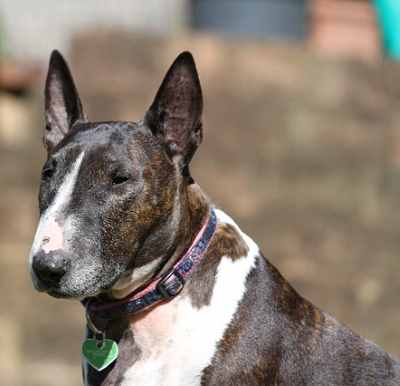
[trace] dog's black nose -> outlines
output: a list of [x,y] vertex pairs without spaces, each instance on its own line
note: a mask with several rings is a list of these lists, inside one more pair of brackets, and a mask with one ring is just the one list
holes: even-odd
[[60,254],[53,252],[47,254],[42,251],[33,257],[32,264],[32,269],[42,285],[43,285],[47,288],[52,288],[57,287],[61,280],[61,279],[67,271],[67,260]]

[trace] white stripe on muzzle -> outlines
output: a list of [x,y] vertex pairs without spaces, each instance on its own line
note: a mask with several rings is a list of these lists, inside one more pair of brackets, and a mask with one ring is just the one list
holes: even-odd
[[[60,219],[62,211],[69,203],[75,186],[78,174],[84,154],[83,151],[77,158],[71,168],[70,172],[65,175],[64,179],[57,192],[54,201],[46,210],[41,217],[37,228],[30,254],[29,261],[31,267],[33,256],[36,254],[42,249],[47,253],[57,249],[62,249],[64,246],[64,239],[65,227],[58,222]],[[63,222],[64,224],[66,222],[64,217]]]

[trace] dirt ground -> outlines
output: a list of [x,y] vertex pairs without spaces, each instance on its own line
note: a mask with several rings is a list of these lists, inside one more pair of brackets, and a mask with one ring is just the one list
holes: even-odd
[[[88,116],[93,120],[140,119],[150,103],[168,66],[180,50],[191,49],[197,61],[205,99],[204,126],[206,139],[195,157],[192,173],[212,199],[235,218],[246,232],[260,244],[264,253],[302,294],[361,334],[376,342],[395,355],[400,356],[400,219],[397,212],[400,189],[400,66],[387,62],[377,65],[348,62],[333,62],[315,56],[303,47],[219,40],[206,36],[177,37],[168,41],[115,31],[93,31],[77,35],[68,54]],[[42,100],[38,91],[30,99],[28,138],[11,146],[0,142],[0,305],[0,363],[1,383],[8,386],[80,385],[80,347],[84,324],[83,311],[78,303],[53,299],[32,291],[27,264],[27,257],[35,226],[37,185],[40,167],[45,154],[40,145]]]

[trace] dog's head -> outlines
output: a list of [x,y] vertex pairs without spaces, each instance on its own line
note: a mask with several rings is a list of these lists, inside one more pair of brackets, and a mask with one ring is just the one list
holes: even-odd
[[57,297],[71,297],[82,298],[95,295],[122,285],[128,276],[138,271],[138,282],[156,268],[163,256],[173,249],[180,223],[181,194],[185,186],[191,183],[188,165],[202,138],[201,118],[202,108],[202,98],[199,80],[191,53],[185,52],[179,55],[168,71],[153,102],[142,121],[136,122],[90,122],[86,118],[70,72],[62,56],[57,52],[52,52],[45,89],[45,111],[46,123],[44,141],[48,156],[43,168],[39,196],[40,219],[30,255],[30,262],[33,281],[36,288]]

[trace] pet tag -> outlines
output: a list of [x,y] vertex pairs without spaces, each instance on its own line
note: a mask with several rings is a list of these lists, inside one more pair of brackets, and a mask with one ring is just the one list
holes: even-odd
[[92,367],[98,371],[101,371],[107,367],[117,359],[118,355],[118,346],[116,342],[110,339],[105,339],[100,341],[95,339],[87,339],[83,342],[82,349],[82,353],[84,357]]

